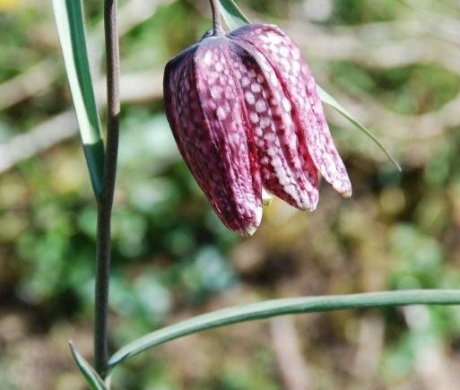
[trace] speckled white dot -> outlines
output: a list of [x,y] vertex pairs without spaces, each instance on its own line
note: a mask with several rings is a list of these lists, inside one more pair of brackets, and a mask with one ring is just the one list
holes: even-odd
[[290,63],[289,62],[286,58],[282,58],[281,61],[282,66],[284,67],[286,71],[290,71],[291,67]]
[[245,93],[245,99],[247,103],[251,105],[255,103],[255,97],[252,93],[248,91],[248,92]]
[[212,61],[212,52],[210,51],[206,51],[205,55],[204,56],[203,60],[205,64],[210,65]]
[[225,90],[225,98],[228,99],[232,99],[234,98],[234,94],[232,89],[228,87]]
[[260,99],[256,102],[256,106],[255,107],[257,112],[260,113],[261,113],[267,110],[267,104],[264,100]]
[[275,167],[280,167],[281,165],[281,161],[278,157],[274,157],[271,162],[272,166]]
[[282,46],[279,51],[282,56],[284,57],[288,57],[289,55],[289,51],[288,47],[284,46]]
[[276,151],[275,147],[269,147],[267,150],[267,155],[270,156],[274,156],[276,155]]
[[285,111],[290,112],[292,108],[292,106],[288,99],[285,97],[282,102],[283,106],[285,110]]
[[215,99],[216,99],[220,98],[223,90],[220,86],[213,85],[215,86],[211,87],[211,97]]
[[257,113],[253,112],[251,112],[249,116],[250,120],[253,124],[257,124],[259,121],[259,117]]
[[271,122],[269,118],[267,117],[263,117],[262,119],[261,117],[260,124],[261,128],[263,129],[267,128],[270,124]]
[[270,44],[270,49],[271,53],[277,55],[279,52],[278,46],[276,44],[272,44],[271,46]]
[[294,61],[293,63],[292,61],[292,70],[294,74],[298,74],[300,70],[300,65],[298,61]]
[[252,83],[251,86],[251,91],[254,93],[260,93],[262,90],[262,88],[260,84],[258,83]]

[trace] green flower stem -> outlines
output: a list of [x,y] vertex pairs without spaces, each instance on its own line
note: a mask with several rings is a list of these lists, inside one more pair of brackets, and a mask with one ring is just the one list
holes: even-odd
[[132,342],[118,350],[109,360],[109,370],[128,358],[138,354],[148,349],[175,339],[210,329],[248,321],[265,319],[282,315],[321,312],[349,309],[376,308],[396,306],[419,305],[460,305],[460,290],[403,290],[399,291],[367,293],[337,296],[326,296],[280,299],[229,308],[198,316],[153,332],[139,339]]
[[107,140],[104,167],[104,177],[102,197],[98,203],[98,223],[96,265],[95,301],[95,328],[94,333],[95,367],[98,374],[104,379],[108,370],[108,327],[107,322],[111,253],[111,219],[116,176],[119,136],[119,116],[120,110],[119,87],[119,47],[117,15],[117,0],[105,0],[104,18],[105,24],[106,57],[107,73],[107,91],[108,107]]

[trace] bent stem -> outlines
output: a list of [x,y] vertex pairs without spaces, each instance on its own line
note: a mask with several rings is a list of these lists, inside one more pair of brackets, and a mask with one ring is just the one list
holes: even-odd
[[119,134],[119,115],[120,111],[119,90],[119,50],[117,16],[117,0],[105,0],[104,14],[105,30],[107,77],[107,97],[108,103],[107,136],[104,166],[104,176],[102,196],[98,204],[96,266],[95,303],[94,347],[95,353],[95,369],[102,378],[106,378],[108,367],[108,329],[107,322],[109,287],[111,255],[111,220],[117,165]]
[[213,35],[223,35],[224,31],[222,25],[222,21],[221,14],[219,8],[218,0],[210,0],[210,2],[212,13],[213,33]]

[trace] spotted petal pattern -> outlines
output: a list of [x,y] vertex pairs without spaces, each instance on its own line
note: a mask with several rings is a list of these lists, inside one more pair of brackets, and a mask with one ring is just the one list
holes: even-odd
[[315,210],[318,200],[318,172],[312,163],[304,142],[299,141],[291,114],[292,107],[281,86],[272,67],[261,55],[253,56],[245,49],[245,45],[238,45],[236,49],[234,66],[238,69],[239,80],[244,93],[245,106],[254,132],[263,185],[269,191],[290,204],[300,209]]
[[297,123],[307,142],[307,147],[315,165],[327,181],[340,193],[346,196],[351,196],[352,190],[346,169],[338,153],[330,133],[325,117],[320,99],[317,93],[316,84],[309,68],[302,56],[301,52],[288,35],[275,25],[261,24],[244,26],[229,34],[232,39],[251,45],[253,51],[261,53],[273,67],[281,84],[293,107],[292,114],[293,120]]
[[194,177],[225,225],[239,234],[252,235],[259,225],[262,215],[262,187],[299,209],[314,210],[318,202],[319,173],[338,191],[345,195],[351,195],[351,186],[347,173],[330,134],[316,89],[316,84],[298,48],[278,27],[270,25],[250,25],[236,30],[229,35],[208,33],[202,40],[170,61],[166,68],[164,82],[166,112],[180,151]]
[[248,137],[248,125],[240,97],[242,93],[235,81],[228,62],[227,40],[211,38],[184,57],[173,61],[168,65],[165,77],[166,109],[170,123],[181,152],[195,178],[217,213],[226,226],[242,235],[252,235],[259,225],[262,214],[261,185],[260,175],[256,160],[250,156],[251,141]]

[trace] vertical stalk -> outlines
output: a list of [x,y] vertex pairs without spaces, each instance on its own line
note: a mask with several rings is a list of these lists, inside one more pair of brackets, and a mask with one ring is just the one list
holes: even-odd
[[118,27],[117,18],[117,0],[105,0],[104,7],[105,36],[106,48],[107,92],[108,108],[106,146],[104,165],[104,178],[102,196],[98,204],[97,237],[96,264],[95,301],[95,324],[94,334],[95,368],[99,375],[103,378],[107,375],[108,349],[108,329],[107,322],[111,253],[111,219],[116,177],[119,136],[119,115],[120,111],[119,92],[119,74],[120,70],[119,61]]
[[213,35],[223,35],[224,31],[222,25],[222,21],[220,12],[218,2],[217,0],[210,0],[210,2],[212,13],[213,33]]

